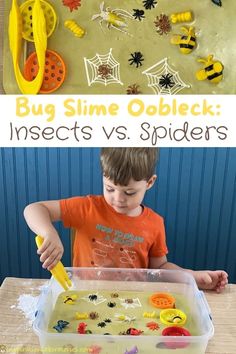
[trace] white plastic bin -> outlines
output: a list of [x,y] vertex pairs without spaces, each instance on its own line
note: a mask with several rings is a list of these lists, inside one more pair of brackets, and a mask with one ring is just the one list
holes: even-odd
[[34,330],[39,338],[41,349],[43,353],[82,353],[121,354],[129,353],[150,354],[154,353],[173,354],[204,354],[209,340],[213,336],[214,330],[210,314],[209,308],[204,295],[198,288],[193,277],[187,272],[176,270],[127,269],[85,268],[66,268],[70,274],[73,285],[72,290],[86,290],[97,291],[107,290],[118,292],[123,290],[130,291],[142,291],[165,292],[177,294],[186,298],[186,304],[190,309],[190,314],[197,326],[198,330],[198,335],[190,336],[162,336],[160,332],[156,332],[150,335],[142,335],[138,336],[126,335],[108,335],[65,333],[52,333],[48,332],[48,324],[58,296],[63,290],[59,284],[52,278],[49,282],[49,285],[44,288],[40,297],[37,314],[34,323]]

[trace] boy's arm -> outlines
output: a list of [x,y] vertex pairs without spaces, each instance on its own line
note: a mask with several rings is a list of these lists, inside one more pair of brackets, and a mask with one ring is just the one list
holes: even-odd
[[188,269],[184,269],[173,263],[169,262],[168,261],[166,256],[162,256],[164,257],[150,257],[149,262],[149,268],[154,269],[172,269],[183,270],[190,273],[194,277],[197,284],[200,289],[207,290],[214,290],[217,292],[221,292],[226,286],[228,282],[228,274],[224,271],[220,270],[212,271],[207,270],[199,271],[195,271]]
[[59,236],[54,226],[53,227],[53,222],[60,220],[61,216],[60,207],[60,202],[56,200],[54,201],[46,201],[29,204],[24,211],[24,216],[27,223],[31,230],[36,234],[38,234],[44,238],[43,245],[39,248],[37,252],[40,256],[40,260],[43,264],[42,267],[51,270],[58,262],[61,258],[64,250]]

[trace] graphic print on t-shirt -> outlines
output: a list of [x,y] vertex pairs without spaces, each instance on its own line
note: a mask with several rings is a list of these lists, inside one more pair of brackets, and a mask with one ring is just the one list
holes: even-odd
[[117,260],[121,267],[134,267],[137,260],[137,253],[134,248],[138,244],[142,244],[145,239],[141,236],[137,236],[130,233],[124,232],[120,230],[113,229],[100,224],[96,224],[96,229],[102,233],[102,237],[98,236],[92,238],[92,251],[94,263],[94,266],[99,267],[108,267],[114,264],[114,259],[118,259]]

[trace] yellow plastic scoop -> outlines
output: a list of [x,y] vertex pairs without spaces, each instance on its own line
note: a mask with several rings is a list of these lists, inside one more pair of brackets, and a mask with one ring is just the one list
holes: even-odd
[[[53,276],[59,283],[64,289],[65,291],[69,289],[72,285],[72,283],[61,261],[59,261],[54,268],[50,271]],[[41,236],[37,235],[35,238],[36,243],[38,248],[43,244],[43,239]]]
[[34,36],[34,42],[39,66],[39,70],[37,75],[33,81],[27,81],[23,76],[21,72],[19,64],[21,56],[22,38],[22,20],[19,6],[18,5],[17,0],[12,0],[12,5],[9,17],[9,30],[8,28],[10,48],[12,56],[14,71],[17,83],[21,92],[24,94],[37,94],[39,91],[42,84],[44,74],[45,60],[45,54],[47,46],[47,40],[46,25],[44,13],[41,7],[40,0],[35,0],[32,11],[32,29]]

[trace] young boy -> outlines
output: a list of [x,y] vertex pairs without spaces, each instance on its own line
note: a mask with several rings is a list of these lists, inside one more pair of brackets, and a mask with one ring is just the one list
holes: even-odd
[[[24,215],[29,226],[34,233],[42,235],[44,239],[43,245],[38,249],[43,268],[52,269],[62,257],[63,247],[59,236],[52,223],[61,219],[65,227],[75,228],[75,237],[73,253],[73,266],[78,267],[150,268],[173,269],[183,269],[178,266],[167,261],[167,250],[164,225],[162,217],[149,208],[145,207],[142,203],[145,194],[154,184],[157,177],[155,173],[158,152],[157,148],[102,148],[101,153],[101,162],[103,174],[103,196],[95,196],[76,197],[62,200],[46,201],[30,204],[25,208]],[[228,276],[226,272],[220,270],[214,271],[195,271],[184,269],[194,276],[199,288],[215,290],[219,292],[226,287]]]

